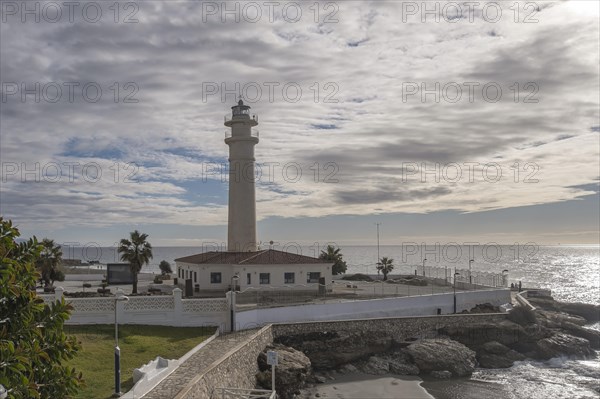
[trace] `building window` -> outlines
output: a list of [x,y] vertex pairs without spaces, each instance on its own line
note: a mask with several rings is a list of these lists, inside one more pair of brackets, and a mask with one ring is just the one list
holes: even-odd
[[247,273],[247,285],[251,285],[251,273]]
[[194,283],[197,283],[197,272],[193,272],[194,274]]
[[295,282],[295,273],[291,272],[288,272],[284,273],[284,283],[287,284],[294,284]]
[[211,283],[214,284],[220,284],[222,280],[221,277],[222,276],[221,272],[211,272],[210,276],[211,278]]
[[307,283],[318,283],[320,278],[320,272],[311,272],[307,273]]
[[259,277],[260,279],[260,284],[270,284],[270,273],[260,273]]
[[183,269],[178,268],[178,278],[181,278],[181,270]]
[[189,273],[189,271],[187,270],[185,270],[185,278],[188,279]]

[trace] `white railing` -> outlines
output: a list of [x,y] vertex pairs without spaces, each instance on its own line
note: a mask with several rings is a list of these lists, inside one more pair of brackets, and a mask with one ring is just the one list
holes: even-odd
[[[251,137],[259,138],[259,130],[251,130],[250,134],[250,138]],[[225,139],[233,137],[232,134],[233,133],[229,130],[227,130],[223,133],[225,133]],[[238,137],[246,137],[244,136],[235,136]]]
[[[230,306],[227,298],[199,299],[183,299],[181,289],[175,288],[172,295],[148,296],[130,296],[129,301],[116,301],[114,296],[105,297],[75,298],[64,297],[65,301],[73,307],[70,317],[66,324],[84,325],[89,324],[113,324],[115,319],[115,310],[120,323],[127,324],[139,324],[177,326],[218,326],[221,330],[226,331],[229,320],[228,312]],[[46,304],[59,300],[63,298],[64,288],[57,287],[54,295],[40,295]]]

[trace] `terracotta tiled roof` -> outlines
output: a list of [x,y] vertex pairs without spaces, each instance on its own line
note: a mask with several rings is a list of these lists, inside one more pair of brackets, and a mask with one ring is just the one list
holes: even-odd
[[325,263],[328,264],[332,262],[322,260],[317,258],[270,249],[253,252],[220,252],[212,251],[175,259],[176,262],[196,264],[321,264]]

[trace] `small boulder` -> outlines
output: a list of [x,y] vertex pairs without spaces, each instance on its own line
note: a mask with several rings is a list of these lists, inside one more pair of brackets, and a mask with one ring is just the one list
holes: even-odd
[[413,364],[401,363],[393,361],[389,361],[389,371],[394,374],[401,375],[416,375],[420,374],[420,370],[417,366]]
[[258,364],[260,372],[256,375],[257,384],[265,389],[271,389],[271,374],[270,367],[266,362],[266,352],[269,350],[275,350],[278,354],[278,360],[277,371],[275,375],[276,381],[275,381],[277,392],[280,398],[285,399],[290,399],[303,387],[311,373],[311,364],[309,358],[301,352],[289,347],[281,345],[268,346],[258,357]]
[[368,360],[362,367],[362,371],[367,374],[377,375],[381,375],[389,373],[389,362],[385,359],[375,356],[371,356]]
[[493,369],[498,368],[508,368],[512,366],[515,361],[525,360],[525,356],[495,341],[485,343],[477,352],[477,357],[480,367]]
[[547,338],[540,340],[537,344],[539,356],[544,359],[549,359],[563,355],[581,358],[595,357],[595,353],[590,346],[589,341],[583,338],[573,336],[568,334],[559,333]]
[[433,371],[449,370],[456,377],[470,376],[475,368],[476,362],[476,353],[459,342],[447,339],[426,339],[416,342],[405,348],[421,372],[429,373]]
[[430,374],[432,377],[440,379],[449,379],[452,377],[452,373],[450,371],[444,370],[440,370],[442,371],[432,371]]

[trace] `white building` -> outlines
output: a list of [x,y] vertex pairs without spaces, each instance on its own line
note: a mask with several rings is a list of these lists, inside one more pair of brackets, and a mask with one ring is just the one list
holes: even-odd
[[259,141],[258,133],[252,132],[252,127],[259,125],[256,115],[250,117],[250,108],[240,99],[237,105],[232,107],[232,116],[225,119],[225,126],[231,127],[231,133],[226,135],[225,142],[229,147],[229,188],[228,243],[227,252],[208,252],[176,259],[178,284],[191,286],[200,291],[226,291],[230,289],[233,277],[237,276],[237,285],[243,290],[249,287],[271,289],[275,288],[305,290],[319,290],[319,284],[330,284],[332,277],[332,262],[326,262],[317,258],[274,250],[258,250],[256,234],[256,211],[254,174],[255,168],[254,147]]
[[[178,278],[182,280],[191,280],[193,286],[199,288],[200,292],[215,291],[228,291],[233,284],[243,291],[249,288],[262,289],[273,289],[273,287],[284,289],[303,290],[318,290],[319,284],[330,284],[332,276],[331,263],[325,263],[321,259],[269,249],[255,252],[208,252],[177,259]],[[236,283],[232,279],[234,275],[239,276]]]

